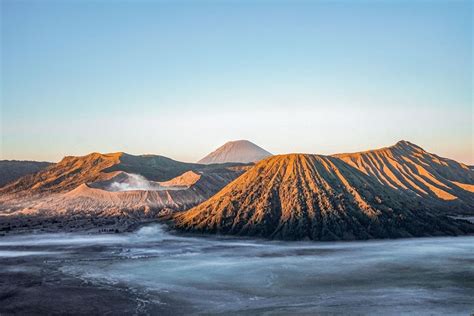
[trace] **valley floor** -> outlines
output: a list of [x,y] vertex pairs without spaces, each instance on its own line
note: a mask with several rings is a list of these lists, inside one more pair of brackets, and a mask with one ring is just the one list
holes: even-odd
[[118,233],[129,232],[134,230],[141,226],[158,220],[152,218],[148,219],[138,218],[127,216],[97,217],[92,216],[78,215],[72,217],[68,216],[51,216],[47,217],[37,216],[4,216],[0,215],[0,237],[4,236],[20,234],[39,233],[52,233],[71,232],[95,234],[100,233]]
[[468,315],[474,311],[474,236],[365,241],[361,242],[291,242],[222,237],[196,237],[175,235],[160,224],[151,224],[132,232],[113,234],[53,233],[13,235],[0,237],[0,314],[143,314],[182,315],[187,314],[342,314],[396,315],[403,314],[430,315]]

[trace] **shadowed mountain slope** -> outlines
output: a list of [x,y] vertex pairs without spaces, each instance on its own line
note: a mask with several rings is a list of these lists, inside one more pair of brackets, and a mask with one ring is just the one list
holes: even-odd
[[[196,232],[217,233],[285,239],[338,240],[445,235],[454,235],[474,232],[474,225],[433,214],[430,208],[431,204],[411,190],[398,190],[382,182],[376,176],[365,173],[338,157],[296,154],[270,157],[260,162],[207,201],[188,211],[175,215],[174,222],[177,229]],[[458,174],[462,179],[466,175]]]
[[260,147],[249,141],[245,140],[234,141],[228,142],[197,162],[203,164],[221,163],[236,162],[243,163],[256,162],[272,155],[272,154]]
[[0,160],[0,187],[1,187],[22,177],[26,175],[35,173],[48,167],[54,164],[53,163],[47,162],[29,161],[7,160]]

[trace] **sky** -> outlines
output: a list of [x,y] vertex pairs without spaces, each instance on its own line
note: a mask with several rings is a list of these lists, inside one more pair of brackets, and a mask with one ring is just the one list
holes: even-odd
[[431,152],[469,164],[474,164],[473,105],[473,5],[471,1],[443,0],[279,1],[144,1],[114,1],[102,0],[40,1],[1,0],[1,92],[0,159],[42,160],[57,161],[67,155],[84,155],[90,152],[127,152],[133,154],[158,154],[182,161],[196,161],[228,140],[247,139],[275,154],[295,152],[326,154],[357,151],[389,146],[402,139],[410,141]]

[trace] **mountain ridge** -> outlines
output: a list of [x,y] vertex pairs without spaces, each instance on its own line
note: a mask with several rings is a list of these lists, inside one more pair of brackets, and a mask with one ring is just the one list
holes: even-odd
[[474,205],[474,186],[474,173],[464,164],[429,153],[419,146],[406,141],[401,141],[391,146],[369,151],[333,155],[366,174],[374,177],[381,183],[398,190],[409,191],[421,196],[436,200],[457,200],[469,205]]
[[[204,233],[215,233],[285,239],[342,240],[466,234],[474,232],[474,225],[447,217],[448,213],[462,211],[474,213],[474,194],[469,190],[474,183],[474,173],[464,165],[426,152],[420,147],[402,140],[393,146],[365,152],[331,155],[291,154],[274,156],[261,161],[208,200],[187,211],[177,214],[173,217],[174,227],[179,230]],[[399,180],[402,185],[411,181],[410,186],[393,185],[376,167],[383,171],[382,162],[398,168],[392,179]],[[448,199],[436,188],[456,180],[461,184],[451,184],[445,191],[456,199]],[[425,187],[431,189],[422,193],[419,189]],[[427,166],[428,161],[436,166]]]
[[21,193],[36,194],[52,192],[62,192],[70,190],[84,183],[88,183],[108,180],[115,176],[119,172],[125,172],[133,174],[139,174],[152,181],[166,181],[176,177],[190,170],[207,170],[219,168],[234,167],[238,167],[242,164],[220,164],[205,165],[193,163],[188,163],[177,161],[167,157],[158,155],[133,155],[122,152],[106,153],[104,154],[95,152],[82,156],[67,156],[57,163],[52,165],[47,168],[36,173],[25,176],[11,183],[0,189],[0,194],[8,194]]

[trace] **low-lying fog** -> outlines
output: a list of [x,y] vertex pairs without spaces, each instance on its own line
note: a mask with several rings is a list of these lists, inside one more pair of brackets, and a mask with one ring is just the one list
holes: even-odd
[[[24,269],[48,267],[53,271],[81,280],[82,284],[112,290],[125,287],[136,299],[138,312],[147,310],[150,305],[171,312],[183,312],[224,313],[239,312],[252,314],[270,312],[285,314],[298,313],[334,313],[398,315],[402,313],[423,314],[468,315],[474,312],[474,236],[357,242],[289,242],[210,237],[184,237],[170,234],[157,224],[141,228],[135,233],[116,235],[50,234],[0,237],[0,268],[9,264],[11,269],[14,256],[18,256],[14,269]],[[103,304],[115,304],[106,300]]]

